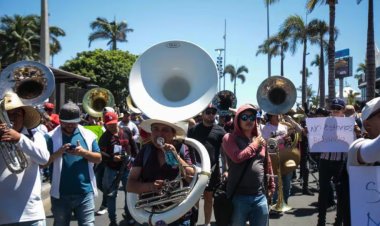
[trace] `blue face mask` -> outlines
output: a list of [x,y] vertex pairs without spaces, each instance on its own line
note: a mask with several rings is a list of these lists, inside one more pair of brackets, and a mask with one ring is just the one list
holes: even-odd
[[[165,150],[165,160],[167,164],[173,168],[177,168],[179,164],[179,163],[174,154],[172,151],[169,151]],[[160,137],[157,138],[157,142],[162,148],[164,145],[164,138]]]

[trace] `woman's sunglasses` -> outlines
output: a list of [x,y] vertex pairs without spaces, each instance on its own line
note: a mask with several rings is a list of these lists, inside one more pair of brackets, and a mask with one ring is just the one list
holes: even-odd
[[256,115],[252,114],[253,115],[242,114],[240,117],[241,120],[243,121],[247,121],[248,120],[252,122],[256,120]]

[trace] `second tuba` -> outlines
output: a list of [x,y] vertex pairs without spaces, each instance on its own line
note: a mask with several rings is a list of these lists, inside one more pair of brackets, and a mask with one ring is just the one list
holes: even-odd
[[84,96],[82,101],[83,107],[84,110],[90,115],[94,117],[102,117],[104,107],[113,107],[115,103],[114,97],[112,93],[107,89],[97,87],[99,88],[93,88],[87,91]]

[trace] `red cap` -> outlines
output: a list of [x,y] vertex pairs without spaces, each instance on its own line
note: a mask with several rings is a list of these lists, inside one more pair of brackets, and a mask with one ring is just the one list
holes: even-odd
[[105,112],[104,118],[104,122],[106,125],[111,124],[116,124],[118,121],[118,115],[116,113],[112,112],[107,112],[106,114]]
[[45,102],[44,104],[44,108],[47,109],[53,110],[55,106],[53,105],[55,104],[51,103]]

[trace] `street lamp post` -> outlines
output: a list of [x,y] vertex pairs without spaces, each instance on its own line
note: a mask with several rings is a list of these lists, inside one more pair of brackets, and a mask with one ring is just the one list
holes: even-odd
[[223,76],[224,78],[223,72],[224,74],[224,64],[223,62],[224,58],[222,56],[222,52],[226,50],[222,48],[219,48],[214,50],[217,51],[218,55],[216,63],[217,68],[219,77],[219,91],[221,91],[221,80]]

